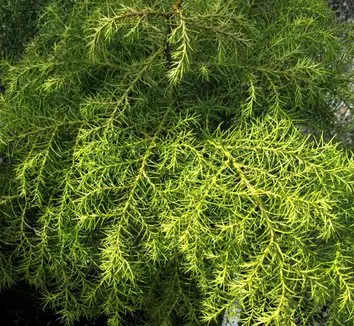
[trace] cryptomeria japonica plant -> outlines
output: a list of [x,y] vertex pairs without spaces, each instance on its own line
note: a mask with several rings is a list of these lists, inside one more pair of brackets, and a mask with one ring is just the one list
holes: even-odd
[[40,14],[44,6],[50,2],[50,0],[2,0],[0,7],[0,19],[1,23],[0,28],[0,53],[1,57],[5,57],[10,60],[16,59],[21,56],[27,42],[36,34],[37,30],[36,19]]
[[[353,213],[354,169],[352,152],[321,136],[333,126],[333,100],[351,101],[349,65],[352,59],[352,33],[350,26],[338,25],[324,2],[319,0],[213,1],[97,1],[82,0],[65,3],[52,1],[38,21],[39,34],[27,46],[23,58],[15,64],[2,61],[6,91],[0,102],[0,149],[3,160],[1,171],[0,286],[4,288],[21,279],[36,287],[43,295],[44,304],[55,309],[68,325],[83,317],[93,318],[103,313],[108,316],[110,325],[218,325],[226,310],[230,315],[237,302],[242,325],[308,325],[324,304],[328,309],[328,325],[344,325],[352,322],[354,279]],[[305,136],[302,131],[304,124],[317,129],[317,136]]]

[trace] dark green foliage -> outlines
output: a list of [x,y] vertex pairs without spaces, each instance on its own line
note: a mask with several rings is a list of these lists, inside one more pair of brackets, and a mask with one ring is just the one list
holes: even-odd
[[1,23],[0,28],[0,54],[2,57],[17,58],[22,55],[25,46],[37,32],[37,19],[42,9],[50,0],[2,0],[0,6],[0,19]]
[[353,213],[354,169],[352,154],[319,137],[311,141],[298,130],[299,125],[310,124],[327,131],[333,123],[332,100],[351,101],[349,66],[352,60],[351,27],[337,24],[332,13],[321,0],[255,1],[186,1],[180,4],[167,1],[81,1],[68,5],[52,2],[41,18],[39,34],[27,48],[24,56],[17,64],[2,63],[7,91],[0,101],[0,149],[4,162],[1,166],[1,227],[0,286],[4,287],[21,278],[42,291],[45,303],[57,310],[69,325],[81,317],[94,317],[104,312],[112,325],[139,323],[146,325],[203,325],[219,321],[225,311],[231,314],[236,302],[242,309],[243,325],[294,325],[299,322],[307,326],[324,303],[330,307],[328,325],[341,325],[352,318],[354,281]]

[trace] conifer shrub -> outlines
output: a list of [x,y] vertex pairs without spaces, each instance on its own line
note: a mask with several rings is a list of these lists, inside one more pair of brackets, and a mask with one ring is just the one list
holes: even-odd
[[1,23],[0,28],[0,53],[2,57],[6,57],[9,59],[16,59],[22,55],[25,44],[37,33],[37,26],[36,22],[44,6],[49,3],[49,0],[2,0],[0,7],[0,19]]
[[[64,5],[52,1],[40,18],[39,33],[27,46],[24,57],[15,64],[2,61],[6,91],[0,102],[0,138],[1,168],[0,289],[23,279],[41,291],[44,305],[54,308],[69,326],[82,317],[94,318],[102,314],[108,316],[110,325],[219,325],[224,312],[231,315],[240,307],[242,325],[309,325],[324,304],[328,309],[328,325],[349,325],[353,318],[354,263],[353,218],[354,165],[352,152],[321,136],[333,123],[332,101],[338,100],[351,101],[349,65],[352,59],[351,26],[338,25],[324,2],[317,0],[225,1],[99,1],[79,0]],[[299,127],[309,123],[319,131],[317,136],[305,136]]]

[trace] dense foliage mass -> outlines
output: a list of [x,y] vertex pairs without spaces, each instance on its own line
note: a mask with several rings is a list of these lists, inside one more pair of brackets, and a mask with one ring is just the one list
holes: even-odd
[[225,1],[97,1],[82,0],[64,3],[52,1],[40,19],[39,35],[27,46],[25,56],[15,64],[2,61],[6,91],[0,102],[0,150],[3,161],[1,169],[0,287],[5,287],[22,278],[42,291],[45,304],[54,308],[69,325],[81,317],[108,316],[110,325],[130,324],[159,325],[203,325],[219,323],[224,312],[240,308],[243,325],[308,325],[324,304],[329,308],[328,325],[342,325],[352,320],[354,280],[353,212],[354,170],[352,153],[318,137],[304,136],[298,127],[309,124],[318,130],[331,128],[333,118],[333,100],[351,101],[349,65],[352,59],[352,32],[348,26],[337,24],[332,13],[322,0]]
[[1,57],[6,57],[9,59],[16,59],[23,54],[25,44],[37,33],[37,26],[36,21],[40,15],[42,8],[51,0],[1,0],[0,9],[0,53]]

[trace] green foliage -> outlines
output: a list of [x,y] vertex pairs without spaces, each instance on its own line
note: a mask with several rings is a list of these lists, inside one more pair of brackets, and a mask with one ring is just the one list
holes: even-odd
[[82,317],[94,317],[103,312],[108,316],[110,325],[120,325],[134,317],[134,323],[148,325],[204,325],[220,322],[223,313],[238,304],[242,310],[243,325],[308,325],[323,304],[329,307],[328,325],[343,325],[353,318],[354,263],[353,216],[354,167],[352,154],[319,137],[313,140],[301,133],[297,126],[309,123],[325,130],[332,126],[332,100],[351,101],[349,65],[352,59],[351,26],[338,25],[323,1],[288,0],[258,1],[187,1],[179,3],[164,1],[98,1],[80,0],[64,6],[53,1],[40,18],[39,33],[27,47],[25,56],[17,64],[3,63],[7,91],[0,101],[0,151],[5,162],[1,165],[0,211],[2,215],[0,233],[0,288],[23,278],[42,292],[45,304],[54,308],[68,325]]
[[24,45],[34,36],[37,31],[37,26],[36,21],[42,9],[50,0],[2,0],[0,7],[0,19],[1,23],[0,28],[0,53],[1,57],[17,58],[22,55],[24,49]]

